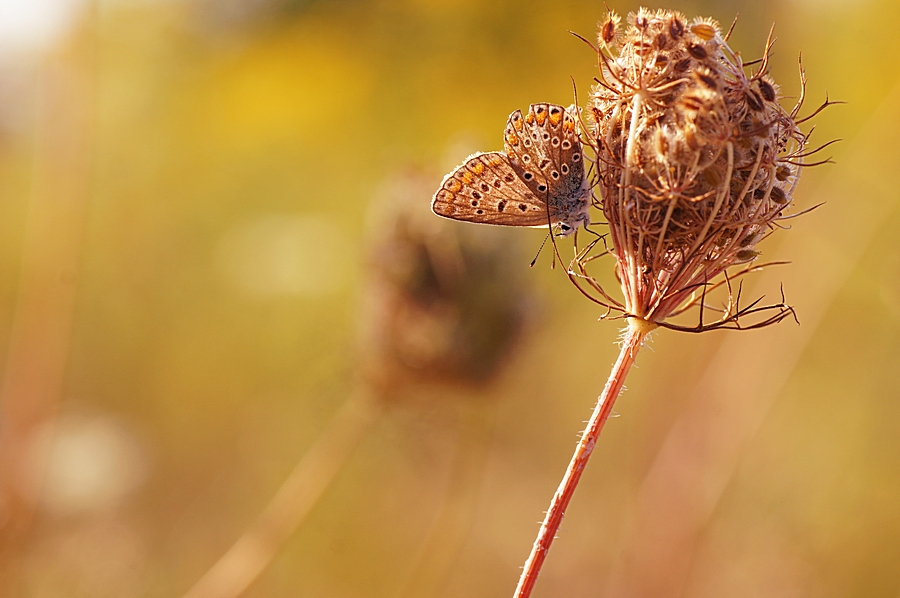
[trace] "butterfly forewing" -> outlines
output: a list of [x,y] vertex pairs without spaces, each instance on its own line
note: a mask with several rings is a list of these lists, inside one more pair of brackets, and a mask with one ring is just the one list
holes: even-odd
[[436,214],[454,219],[474,222],[512,226],[535,226],[549,223],[546,203],[537,197],[523,182],[511,165],[506,155],[494,152],[472,155],[466,162],[444,178],[441,187],[435,195],[432,204],[432,209]]

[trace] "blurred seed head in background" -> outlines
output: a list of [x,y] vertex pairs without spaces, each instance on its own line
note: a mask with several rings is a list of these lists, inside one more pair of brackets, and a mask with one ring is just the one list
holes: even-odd
[[514,236],[435,218],[429,208],[429,199],[436,177],[410,168],[385,183],[369,210],[369,249],[366,260],[366,283],[363,288],[361,362],[366,378],[378,386],[396,390],[410,383],[436,383],[465,386],[480,386],[490,381],[510,355],[535,304],[527,284],[527,262]]

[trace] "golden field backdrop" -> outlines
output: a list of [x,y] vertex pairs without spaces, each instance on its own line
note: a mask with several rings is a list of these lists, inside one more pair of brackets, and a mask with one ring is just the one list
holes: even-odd
[[[0,412],[0,594],[19,597],[183,596],[250,525],[359,384],[372,231],[397,179],[412,171],[434,185],[470,152],[498,150],[507,114],[532,102],[572,103],[574,78],[583,102],[596,70],[596,57],[568,29],[592,38],[606,9],[600,2],[257,0],[99,1],[50,4],[66,20],[38,43],[0,44]],[[796,59],[802,50],[811,109],[826,97],[847,102],[817,116],[814,140],[844,139],[824,152],[836,163],[805,170],[796,199],[799,209],[826,203],[762,244],[763,258],[792,261],[749,282],[750,290],[774,298],[782,285],[800,320],[752,332],[656,333],[602,437],[538,584],[535,597],[639,595],[654,576],[670,596],[900,596],[900,356],[900,188],[894,180],[900,159],[900,89],[894,64],[900,53],[900,5],[889,0],[754,2],[734,1],[665,5],[727,24],[740,13],[732,44],[748,60],[761,55],[770,25],[776,23],[772,73],[791,105],[799,91]],[[603,311],[582,298],[544,253],[534,269],[527,268],[544,235],[525,229],[499,232],[531,293],[526,326],[494,379],[476,389],[443,386],[385,406],[306,520],[244,595],[399,598],[420,582],[434,598],[510,596],[541,519],[614,357],[621,322],[597,322]],[[458,546],[440,563],[424,554],[449,503],[458,517],[449,534]],[[639,5],[609,3],[623,16]]]

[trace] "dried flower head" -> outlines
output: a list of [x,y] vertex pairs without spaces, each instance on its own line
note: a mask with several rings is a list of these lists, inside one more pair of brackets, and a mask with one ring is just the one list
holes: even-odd
[[522,328],[531,296],[519,269],[513,266],[521,262],[521,254],[510,247],[515,239],[447,220],[434,218],[422,198],[430,195],[435,178],[412,170],[388,182],[373,205],[367,270],[369,274],[364,300],[361,365],[369,382],[391,392],[423,384],[475,386],[491,381],[512,350]]
[[586,263],[595,256],[584,250],[573,264],[573,281],[587,280],[598,303],[654,325],[688,329],[666,323],[665,319],[699,303],[701,307],[701,323],[691,331],[737,324],[740,315],[773,309],[763,323],[779,321],[792,312],[786,305],[743,308],[732,298],[718,322],[703,324],[702,314],[704,295],[716,283],[730,286],[727,268],[756,260],[756,244],[780,223],[791,204],[804,159],[807,136],[800,131],[797,116],[803,97],[790,113],[779,105],[779,89],[767,75],[769,47],[751,75],[738,54],[730,49],[716,22],[706,18],[690,21],[676,11],[643,9],[629,15],[624,31],[619,29],[619,18],[612,14],[600,26],[597,49],[601,75],[591,95],[588,111],[590,129],[588,143],[593,146],[603,210],[609,225],[617,276],[624,294],[624,303],[612,299],[587,272]]

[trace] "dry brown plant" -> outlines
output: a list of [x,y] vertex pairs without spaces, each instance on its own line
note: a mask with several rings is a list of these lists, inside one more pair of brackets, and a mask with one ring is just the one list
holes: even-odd
[[[597,45],[585,40],[596,53],[600,70],[582,121],[583,142],[593,150],[593,202],[607,218],[609,232],[576,252],[568,271],[570,280],[583,294],[606,309],[603,317],[627,320],[619,356],[546,515],[516,589],[515,598],[528,598],[576,487],[632,364],[648,333],[659,327],[688,332],[765,327],[796,314],[784,299],[765,306],[761,298],[742,305],[741,279],[744,275],[775,263],[757,264],[757,243],[803,212],[789,213],[802,168],[828,161],[807,162],[808,158],[830,144],[808,150],[809,133],[802,132],[800,125],[832,103],[827,100],[805,119],[799,116],[805,97],[805,74],[800,66],[801,94],[791,111],[780,106],[781,90],[768,74],[772,36],[770,32],[762,58],[747,64],[727,43],[731,31],[723,34],[717,22],[706,18],[687,19],[676,11],[641,9],[629,15],[625,27],[612,11],[600,24]],[[622,298],[604,288],[589,268],[607,255],[613,255]],[[689,327],[669,320],[696,307],[698,323]],[[726,291],[722,306],[711,302],[708,295],[719,288]],[[717,314],[709,322],[707,312]]]

